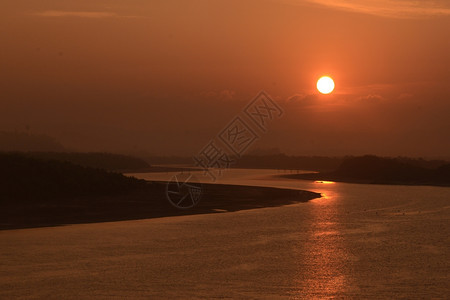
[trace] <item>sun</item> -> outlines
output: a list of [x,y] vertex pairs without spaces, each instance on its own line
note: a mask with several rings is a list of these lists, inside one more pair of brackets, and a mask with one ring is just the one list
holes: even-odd
[[335,86],[334,82],[332,78],[328,76],[322,76],[317,82],[317,88],[320,93],[325,94],[329,94],[334,90]]

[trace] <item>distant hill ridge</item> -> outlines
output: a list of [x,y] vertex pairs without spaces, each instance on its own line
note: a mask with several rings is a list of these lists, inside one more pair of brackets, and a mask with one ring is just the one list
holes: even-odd
[[137,171],[149,169],[150,165],[145,160],[131,156],[119,154],[96,152],[90,152],[86,153],[78,152],[23,152],[19,154],[28,157],[37,158],[43,160],[53,160],[69,162],[86,167],[102,169],[110,171],[124,172],[127,171]]
[[137,188],[145,186],[145,181],[100,169],[81,166],[67,161],[41,159],[27,155],[16,153],[0,153],[0,202],[6,201],[17,200],[33,201],[37,199],[59,199],[88,196],[114,195],[127,193]]
[[65,149],[62,144],[52,137],[46,135],[40,134],[36,134],[27,132],[13,131],[0,131],[0,151],[64,151]]

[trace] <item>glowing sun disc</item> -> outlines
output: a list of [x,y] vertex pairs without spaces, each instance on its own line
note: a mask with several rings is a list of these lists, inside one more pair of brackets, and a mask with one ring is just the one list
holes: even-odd
[[334,90],[335,86],[334,82],[332,78],[328,76],[322,76],[317,82],[317,88],[320,93],[324,94],[328,94],[332,92]]

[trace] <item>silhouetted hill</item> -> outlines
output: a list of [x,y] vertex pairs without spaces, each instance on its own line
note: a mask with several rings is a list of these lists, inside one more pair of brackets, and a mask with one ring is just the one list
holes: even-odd
[[450,185],[450,164],[442,165],[435,169],[423,168],[416,163],[406,162],[409,161],[401,158],[385,158],[368,155],[367,156],[346,158],[338,168],[332,172],[327,172],[306,174],[284,175],[284,177],[300,179],[323,180],[339,181],[359,183],[390,184],[425,185]]
[[137,154],[136,156],[140,157],[149,163],[153,165],[154,164],[158,165],[173,164],[193,165],[194,162],[192,156],[161,156],[149,155]]
[[0,131],[0,151],[64,151],[64,147],[55,139],[49,136],[45,135],[37,134],[33,134],[25,132],[14,132]]
[[36,199],[59,199],[86,196],[113,195],[126,193],[134,189],[141,187],[145,185],[145,181],[123,176],[122,174],[109,172],[104,170],[85,167],[68,162],[53,160],[45,160],[18,154],[6,154],[4,153],[0,155],[0,201],[21,200],[32,201]]
[[162,182],[149,182],[98,169],[84,167],[68,162],[53,160],[44,160],[19,154],[3,153],[0,157],[0,230],[4,229],[21,228],[67,224],[124,220],[205,213],[215,213],[219,210],[226,211],[232,211],[290,204],[309,200],[320,196],[320,194],[304,191],[282,189],[219,185],[203,185],[203,201],[194,209],[185,211],[175,209],[166,199],[166,185]]
[[444,165],[443,165],[436,170],[435,174],[437,177],[450,182],[450,164],[446,164]]
[[389,158],[383,158],[375,156],[365,156],[346,159],[333,174],[340,177],[345,178],[365,180],[376,181],[419,181],[428,179],[432,175],[432,171],[421,167],[403,162],[397,159]]
[[439,160],[435,159],[431,160],[422,158],[418,158],[400,157],[395,158],[395,159],[406,164],[407,164],[424,168],[429,169],[436,169],[442,166],[443,165],[448,163],[447,161],[443,160]]
[[112,171],[118,171],[122,172],[129,171],[149,170],[150,166],[145,160],[131,156],[118,154],[93,152],[91,153],[67,152],[26,152],[22,154],[28,157],[37,158],[43,160],[55,160],[69,162],[85,167],[96,168]]
[[342,162],[344,158],[336,157],[312,156],[290,156],[283,154],[275,154],[273,155],[247,155],[237,160],[233,167],[244,168],[257,168],[280,169],[287,169],[323,171],[328,171],[336,169]]

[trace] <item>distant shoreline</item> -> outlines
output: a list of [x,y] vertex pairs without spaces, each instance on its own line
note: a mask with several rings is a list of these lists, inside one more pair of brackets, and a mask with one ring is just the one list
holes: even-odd
[[276,177],[291,179],[303,180],[320,181],[329,181],[346,183],[359,184],[368,184],[391,185],[397,185],[420,186],[429,186],[446,187],[450,187],[450,184],[440,182],[420,181],[406,181],[397,180],[393,181],[383,180],[378,180],[362,179],[341,177],[341,176],[331,173],[307,173],[305,174],[292,174],[276,175]]
[[417,164],[417,161],[407,161],[399,159],[380,157],[369,155],[358,157],[352,157],[345,159],[341,165],[335,171],[329,172],[283,175],[280,177],[294,179],[331,181],[362,184],[398,185],[421,186],[429,186],[450,187],[450,164],[445,163],[433,168],[428,168]]
[[175,172],[190,172],[202,170],[202,169],[197,168],[193,167],[187,167],[171,166],[155,165],[147,168],[141,169],[127,169],[115,170],[116,172],[124,174],[131,173],[156,173]]

